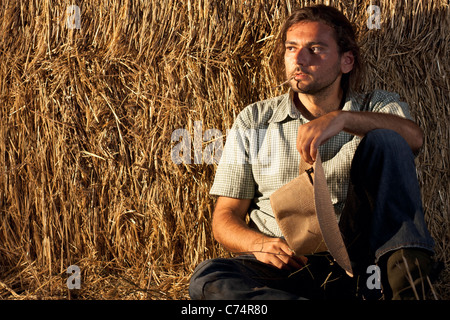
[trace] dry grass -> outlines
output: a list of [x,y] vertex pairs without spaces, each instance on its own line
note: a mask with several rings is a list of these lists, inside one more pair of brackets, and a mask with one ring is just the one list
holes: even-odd
[[[0,7],[0,299],[187,299],[186,286],[190,273],[198,262],[225,252],[212,240],[209,223],[214,201],[208,194],[216,166],[205,164],[175,165],[171,159],[171,134],[175,129],[186,128],[193,138],[195,121],[201,121],[203,130],[216,129],[226,132],[238,112],[248,103],[280,93],[283,88],[271,89],[280,79],[272,64],[274,44],[281,22],[295,5],[295,1],[240,1],[193,0],[189,1],[74,1],[81,9],[81,30],[69,30],[66,25],[68,0],[2,0]],[[361,89],[380,88],[398,92],[410,105],[414,116],[426,133],[425,146],[417,161],[427,221],[437,244],[437,255],[445,264],[445,269],[435,288],[438,299],[450,299],[449,143],[450,139],[449,77],[449,8],[446,0],[371,1],[381,7],[381,30],[368,30],[366,26],[368,0],[355,1],[323,1],[342,9],[361,28],[360,40],[367,62],[368,72]],[[76,263],[82,271],[82,289],[68,292],[66,268]]]

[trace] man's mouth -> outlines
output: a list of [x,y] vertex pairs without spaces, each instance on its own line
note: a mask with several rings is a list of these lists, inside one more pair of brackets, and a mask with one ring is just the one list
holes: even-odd
[[308,74],[304,73],[295,73],[294,76],[294,80],[297,80],[298,81],[307,79],[309,76]]
[[308,76],[309,78],[309,74],[303,70],[299,67],[297,67],[292,73],[291,79],[292,78],[298,81],[306,79]]

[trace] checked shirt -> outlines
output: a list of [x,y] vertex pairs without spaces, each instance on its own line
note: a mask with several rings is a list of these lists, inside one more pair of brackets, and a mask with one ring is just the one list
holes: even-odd
[[[299,175],[300,155],[296,148],[296,143],[298,127],[308,122],[295,107],[292,98],[292,91],[280,96],[251,104],[240,112],[227,136],[226,143],[217,168],[213,185],[209,194],[242,199],[253,199],[249,211],[251,226],[270,236],[279,237],[283,236],[277,224],[271,207],[269,198],[272,193]],[[335,211],[338,219],[343,208],[347,194],[352,159],[361,138],[342,131],[330,139],[319,148],[323,166]],[[408,105],[400,100],[398,94],[377,90],[368,94],[347,96],[342,111],[366,111],[395,114],[404,118],[411,119]]]

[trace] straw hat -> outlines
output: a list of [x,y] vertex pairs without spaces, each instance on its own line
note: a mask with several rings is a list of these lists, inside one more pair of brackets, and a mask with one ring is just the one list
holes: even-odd
[[300,175],[273,193],[270,198],[271,205],[278,224],[288,244],[295,253],[297,255],[313,254],[318,252],[329,251],[338,264],[346,271],[349,276],[353,276],[353,272],[348,254],[340,232],[335,212],[332,203],[319,153],[313,167],[302,160],[300,163]]

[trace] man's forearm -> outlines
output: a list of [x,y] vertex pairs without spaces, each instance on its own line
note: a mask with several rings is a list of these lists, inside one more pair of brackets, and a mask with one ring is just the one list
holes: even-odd
[[344,117],[344,128],[343,130],[354,135],[363,136],[370,131],[377,129],[389,129],[395,131],[403,137],[409,145],[413,152],[418,152],[423,143],[423,132],[417,124],[410,120],[392,114],[369,112],[362,112],[340,111],[340,117]]
[[258,242],[263,242],[266,236],[259,232],[250,228],[245,222],[245,221],[225,209],[219,209],[214,212],[213,221],[213,233],[216,240],[228,250],[234,253],[249,253],[256,250],[260,250],[257,245]]
[[221,211],[215,211],[213,221],[213,229],[215,239],[231,252],[241,254],[253,254],[257,260],[273,266],[280,269],[285,269],[296,270],[305,265],[307,259],[303,257],[296,257],[295,254],[289,247],[285,240],[281,238],[270,237],[256,230],[251,229],[244,221],[231,212]]
[[362,137],[369,132],[375,129],[389,129],[394,131],[401,135],[406,141],[414,153],[417,153],[423,144],[423,131],[412,121],[392,114],[369,112],[355,112],[338,110],[330,112],[298,127],[297,148],[303,160],[310,164],[314,162],[316,157],[318,148],[332,137],[343,131]]
[[257,230],[253,230],[246,224],[245,219],[246,212],[250,205],[251,200],[245,199],[236,199],[224,197],[219,197],[213,216],[212,226],[215,239],[227,249],[234,253],[252,253],[260,261],[282,269],[287,268],[291,268],[298,269],[305,263],[305,259],[301,257],[294,257],[294,253],[289,247],[285,240],[281,238],[272,237],[265,235]]

